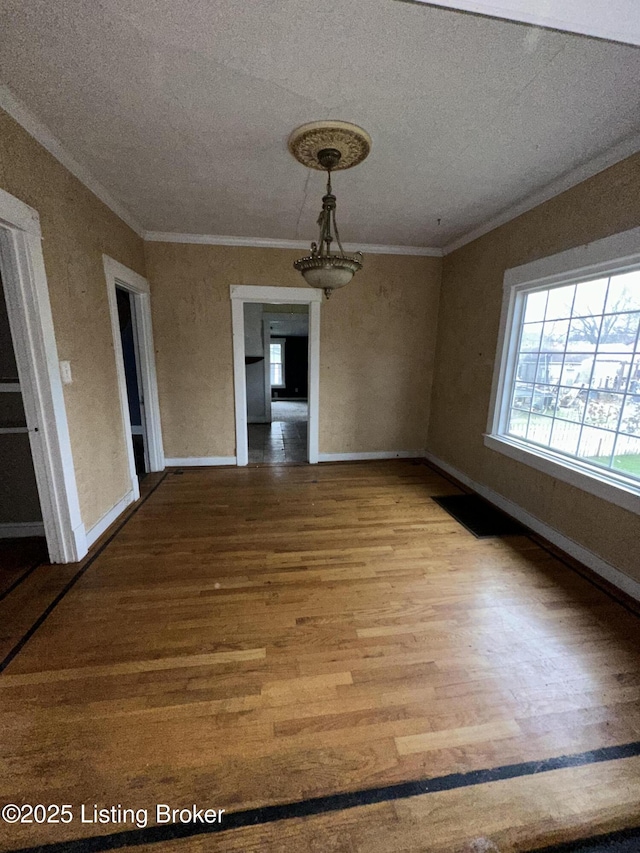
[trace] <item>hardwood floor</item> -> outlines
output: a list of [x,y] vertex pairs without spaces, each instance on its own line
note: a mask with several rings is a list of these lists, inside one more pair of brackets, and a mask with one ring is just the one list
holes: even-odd
[[[39,567],[0,605],[2,653],[9,662],[0,676],[0,803],[69,803],[75,817],[71,824],[0,824],[1,849],[11,850],[136,830],[135,823],[80,823],[80,805],[149,809],[149,826],[155,822],[155,803],[223,809],[229,814],[375,788],[372,800],[319,800],[316,813],[291,806],[284,817],[226,831],[177,839],[142,828],[127,840],[143,851],[470,851],[520,851],[640,824],[640,620],[525,536],[477,540],[430,499],[457,489],[423,464],[402,461],[296,467],[189,469],[146,480],[146,500],[109,542],[81,566]],[[433,780],[431,792],[409,797],[397,787],[414,780]],[[31,625],[57,601],[39,627],[22,642]],[[59,850],[108,849],[65,845]]]

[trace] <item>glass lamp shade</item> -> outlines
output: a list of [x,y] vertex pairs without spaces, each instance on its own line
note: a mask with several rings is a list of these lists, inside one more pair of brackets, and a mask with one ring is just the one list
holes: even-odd
[[334,255],[325,257],[309,256],[295,262],[294,267],[301,272],[307,284],[312,287],[322,289],[326,292],[343,287],[350,282],[355,272],[362,268],[362,262],[354,257],[346,257]]

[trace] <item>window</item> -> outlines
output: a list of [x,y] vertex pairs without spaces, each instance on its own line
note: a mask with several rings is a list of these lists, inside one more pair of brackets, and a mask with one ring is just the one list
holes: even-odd
[[277,388],[281,388],[285,387],[284,365],[284,348],[285,344],[284,340],[271,339],[270,344],[270,368],[271,386]]
[[[527,271],[535,273],[541,261],[509,271],[505,277],[505,324],[500,377],[494,384],[495,405],[485,442],[491,447],[596,493],[603,493],[585,484],[584,475],[640,495],[640,256],[634,264],[615,262],[594,264],[592,268],[546,276],[546,284],[536,276],[528,280]],[[570,261],[573,251],[554,257]],[[583,476],[577,480],[569,472]]]

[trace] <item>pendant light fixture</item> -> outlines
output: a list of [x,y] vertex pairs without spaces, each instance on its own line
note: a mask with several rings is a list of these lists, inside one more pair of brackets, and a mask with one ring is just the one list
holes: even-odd
[[[288,142],[289,150],[298,161],[307,167],[327,171],[327,188],[322,200],[322,209],[317,223],[320,229],[318,242],[311,243],[311,254],[294,262],[294,268],[300,271],[308,285],[323,290],[328,299],[333,291],[346,285],[362,266],[362,253],[345,254],[342,246],[336,222],[336,197],[333,193],[331,181],[332,172],[350,168],[362,162],[369,154],[371,147],[371,138],[363,129],[350,123],[338,121],[320,121],[306,124],[293,131]],[[331,245],[335,240],[339,251],[335,251]]]

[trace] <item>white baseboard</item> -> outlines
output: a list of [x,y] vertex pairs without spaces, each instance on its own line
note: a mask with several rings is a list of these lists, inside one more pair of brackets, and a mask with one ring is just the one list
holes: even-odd
[[40,537],[45,535],[44,526],[43,522],[25,522],[21,523],[0,523],[0,539],[15,538]]
[[95,524],[90,529],[86,531],[86,539],[87,547],[90,548],[95,542],[115,521],[129,505],[136,500],[133,490],[126,495],[116,504]]
[[227,457],[196,457],[174,458],[165,458],[165,463],[167,467],[206,467],[229,466],[238,464],[236,456],[229,456]]
[[318,458],[318,462],[364,461],[362,460],[377,460],[401,458],[420,458],[424,457],[425,451],[421,450],[414,450],[412,451],[391,451],[369,452],[339,453],[319,453]]
[[426,450],[423,455],[429,461],[451,475],[465,485],[566,553],[636,600],[640,601],[640,583],[618,569],[578,543],[561,533],[489,487],[474,481],[461,471]]

